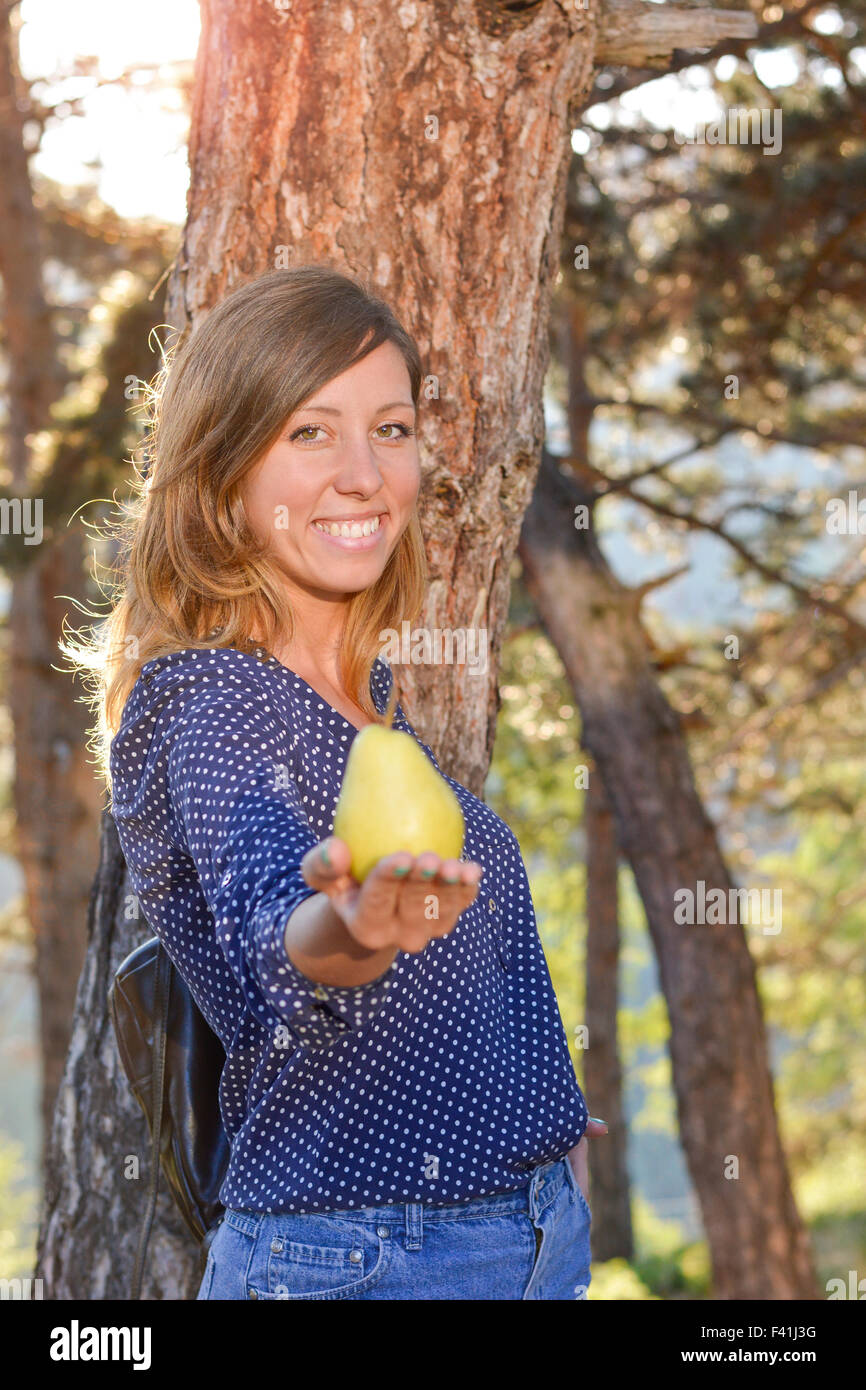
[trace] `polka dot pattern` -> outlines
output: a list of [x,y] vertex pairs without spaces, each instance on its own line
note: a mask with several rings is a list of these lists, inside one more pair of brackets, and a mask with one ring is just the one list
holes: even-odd
[[[291,964],[282,945],[286,918],[311,893],[298,868],[305,851],[329,834],[354,729],[304,681],[263,650],[184,649],[147,662],[128,699],[110,751],[114,817],[130,877],[144,913],[227,1051],[218,1097],[232,1155],[220,1198],[227,1207],[270,1213],[314,1212],[395,1203],[449,1204],[525,1186],[535,1166],[563,1156],[582,1136],[588,1120],[539,937],[525,867],[515,835],[489,807],[450,777],[467,822],[463,857],[485,867],[479,895],[450,933],[414,956],[400,951],[383,977],[357,989],[315,985]],[[385,712],[391,681],[389,665],[377,658],[369,684],[377,710]],[[436,758],[411,727],[398,703],[393,725],[413,735],[438,770]]]

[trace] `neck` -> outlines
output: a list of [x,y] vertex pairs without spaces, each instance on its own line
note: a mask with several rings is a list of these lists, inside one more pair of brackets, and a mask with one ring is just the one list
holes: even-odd
[[272,654],[280,661],[300,674],[304,670],[320,671],[328,680],[338,681],[339,656],[350,600],[347,596],[316,594],[292,586],[288,593],[294,616],[294,630],[291,641],[284,640],[279,633],[272,644]]

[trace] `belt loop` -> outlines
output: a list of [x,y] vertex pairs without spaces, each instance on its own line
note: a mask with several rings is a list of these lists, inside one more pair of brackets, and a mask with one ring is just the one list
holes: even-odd
[[422,1203],[407,1203],[405,1207],[405,1227],[406,1233],[405,1246],[406,1250],[420,1250],[422,1246],[423,1235],[422,1212]]

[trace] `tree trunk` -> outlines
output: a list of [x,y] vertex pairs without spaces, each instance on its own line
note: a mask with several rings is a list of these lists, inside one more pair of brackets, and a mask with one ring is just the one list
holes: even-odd
[[66,606],[54,596],[75,593],[82,581],[81,538],[75,533],[56,542],[46,541],[36,561],[14,577],[6,638],[5,697],[11,712],[14,735],[15,763],[14,791],[18,853],[24,876],[27,918],[34,933],[42,1079],[41,1110],[44,1151],[69,1045],[77,983],[85,956],[87,907],[97,858],[95,829],[98,825],[102,799],[85,746],[89,718],[85,705],[70,694],[70,676],[54,668],[61,663],[56,647]]
[[[45,1299],[128,1300],[149,1176],[149,1135],[144,1115],[134,1101],[122,1068],[106,1003],[114,973],[130,950],[154,934],[137,911],[137,899],[129,887],[114,821],[107,812],[102,817],[101,852],[88,915],[88,946],[85,966],[79,982],[72,1039],[49,1142],[44,1214],[38,1239],[37,1274],[43,1279]],[[141,1298],[194,1299],[200,1281],[197,1244],[190,1237],[165,1186],[161,1183],[145,1267]],[[137,1177],[126,1176],[134,1169],[130,1159],[137,1160]]]
[[627,1138],[617,1037],[619,933],[618,906],[618,848],[613,817],[599,772],[594,766],[590,771],[584,813],[587,878],[586,995],[585,1012],[589,1044],[584,1063],[584,1080],[594,1113],[601,1114],[608,1124],[608,1134],[597,1143],[590,1141],[589,1156],[593,1218],[592,1235],[593,1258],[598,1261],[634,1256],[627,1160]]
[[565,667],[581,712],[584,744],[598,764],[615,816],[619,844],[630,862],[645,907],[671,1020],[670,1048],[681,1138],[702,1212],[711,1254],[716,1296],[722,1299],[809,1299],[818,1297],[807,1236],[793,1200],[776,1115],[763,1019],[752,961],[742,924],[679,926],[673,918],[678,890],[728,890],[732,885],[713,830],[696,789],[683,733],[652,672],[635,594],[621,586],[606,565],[591,528],[575,528],[575,506],[586,506],[591,520],[593,499],[545,452],[533,501],[524,522],[520,550],[527,586]]
[[62,387],[49,308],[43,293],[39,218],[33,202],[23,135],[27,90],[18,68],[17,22],[6,5],[0,14],[0,158],[5,176],[0,204],[0,275],[3,281],[9,417],[6,438],[6,462],[11,475],[10,500],[21,505],[21,521],[3,541],[3,563],[11,578],[11,607],[5,639],[5,698],[11,711],[15,756],[14,795],[19,858],[24,876],[27,916],[35,936],[41,1048],[43,1140],[47,1137],[69,1041],[77,981],[84,957],[86,912],[96,859],[95,837],[101,799],[85,746],[88,717],[85,705],[71,697],[69,676],[60,671],[57,645],[68,594],[81,596],[84,585],[81,533],[77,527],[40,537],[39,483],[33,483],[30,437],[49,423],[49,408]]
[[367,274],[417,339],[432,392],[420,415],[425,465],[422,513],[432,583],[420,624],[429,629],[485,629],[489,656],[488,678],[470,674],[467,665],[409,666],[399,672],[408,715],[451,774],[480,795],[491,756],[498,705],[495,669],[508,606],[509,567],[533,484],[543,433],[542,387],[548,356],[548,308],[558,261],[569,150],[568,106],[591,82],[593,14],[545,2],[512,16],[496,5],[383,7],[378,0],[355,0],[336,27],[333,10],[315,0],[296,0],[288,14],[248,1],[205,0],[191,130],[191,181],[184,248],[169,285],[166,321],[185,332],[235,284],[276,265],[324,259],[340,269]]

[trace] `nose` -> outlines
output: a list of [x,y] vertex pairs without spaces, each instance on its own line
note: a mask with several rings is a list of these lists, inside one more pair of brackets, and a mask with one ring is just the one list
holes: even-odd
[[348,442],[341,456],[334,486],[338,492],[371,497],[383,487],[383,479],[368,437],[364,437]]

